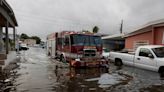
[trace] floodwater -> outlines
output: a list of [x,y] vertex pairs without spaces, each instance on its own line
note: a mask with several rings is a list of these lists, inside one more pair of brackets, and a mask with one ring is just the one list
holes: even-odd
[[68,64],[59,62],[56,60],[51,59],[48,57],[46,55],[45,49],[39,48],[31,48],[27,51],[22,51],[20,55],[20,59],[17,60],[17,63],[13,63],[9,66],[12,66],[12,69],[7,71],[6,72],[1,74],[0,85],[0,90],[6,92],[164,92],[164,83],[163,78],[160,77],[158,73],[144,70],[136,68],[126,66],[120,67],[116,67],[112,64],[110,64],[109,69],[103,68],[95,68],[79,69],[69,68]]

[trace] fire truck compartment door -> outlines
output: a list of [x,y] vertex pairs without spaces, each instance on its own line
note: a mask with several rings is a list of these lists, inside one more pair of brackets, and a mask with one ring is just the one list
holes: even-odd
[[54,40],[52,40],[52,57],[55,57],[56,49],[56,41]]

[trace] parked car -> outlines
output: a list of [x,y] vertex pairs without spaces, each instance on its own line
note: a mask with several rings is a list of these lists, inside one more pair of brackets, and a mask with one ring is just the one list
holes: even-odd
[[40,45],[38,44],[34,44],[33,47],[38,48],[40,48]]
[[46,49],[46,45],[45,44],[41,44],[40,47],[44,49],[45,47]]
[[21,50],[28,50],[29,49],[27,45],[28,44],[21,44],[20,46]]
[[114,52],[110,52],[109,60],[114,61],[115,65],[119,66],[120,65],[124,65],[122,64],[138,67],[144,69],[155,71],[156,71],[163,74],[164,72],[164,46],[156,45],[149,45],[145,46],[141,46],[137,48],[137,50],[133,53],[126,53]]
[[109,49],[105,48],[103,48],[103,50],[102,55],[104,59],[108,60],[109,58]]

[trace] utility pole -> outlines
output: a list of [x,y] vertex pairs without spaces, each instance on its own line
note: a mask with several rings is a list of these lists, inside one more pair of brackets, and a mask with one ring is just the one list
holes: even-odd
[[121,35],[123,32],[123,18],[121,21],[120,32]]
[[10,53],[9,52],[9,42],[8,29],[9,25],[8,21],[6,21],[6,25],[5,30],[6,31],[5,34],[5,42],[6,50],[6,54]]
[[15,29],[16,39],[16,48],[15,46],[17,54],[20,54],[19,49],[20,49],[19,40],[19,36],[17,30],[18,29]]

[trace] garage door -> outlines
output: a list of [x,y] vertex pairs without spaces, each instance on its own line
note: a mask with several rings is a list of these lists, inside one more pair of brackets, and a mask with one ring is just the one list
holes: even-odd
[[135,41],[133,47],[135,51],[139,46],[149,45],[149,41],[145,40],[143,41]]

